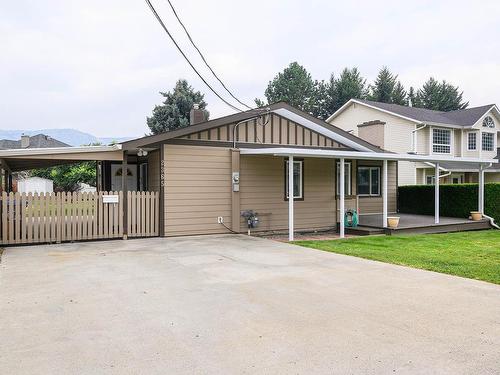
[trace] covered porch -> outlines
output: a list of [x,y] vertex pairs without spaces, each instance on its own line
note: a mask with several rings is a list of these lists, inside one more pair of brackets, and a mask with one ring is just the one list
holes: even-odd
[[[440,163],[450,164],[459,163],[477,171],[479,184],[478,211],[484,215],[484,170],[496,161],[473,158],[458,158],[442,155],[399,154],[384,152],[362,152],[346,150],[305,149],[289,148],[261,148],[259,149],[240,149],[240,154],[250,156],[265,155],[279,157],[287,159],[287,191],[294,191],[294,159],[307,158],[314,158],[333,159],[337,161],[339,171],[338,176],[339,181],[334,180],[330,183],[339,185],[337,206],[334,215],[338,212],[338,233],[340,238],[344,238],[346,233],[345,219],[346,203],[350,197],[346,197],[346,182],[345,178],[346,160],[361,160],[378,161],[382,163],[381,171],[380,194],[382,199],[381,212],[374,215],[361,216],[359,225],[367,231],[393,234],[388,227],[387,219],[390,214],[388,204],[389,198],[388,163],[395,161],[427,162],[433,165],[437,176],[441,175]],[[439,209],[439,191],[440,181],[438,177],[435,184],[435,209],[434,216],[416,215],[396,215],[402,217],[401,226],[395,230],[419,233],[429,233],[444,232],[456,230],[472,230],[489,228],[489,221],[485,219],[478,222],[472,222],[467,219],[445,218],[441,217]],[[288,241],[294,241],[295,227],[294,223],[295,217],[294,208],[296,199],[288,199]]]

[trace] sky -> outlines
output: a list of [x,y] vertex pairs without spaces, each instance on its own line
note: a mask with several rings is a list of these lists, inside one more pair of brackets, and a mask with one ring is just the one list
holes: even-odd
[[[268,82],[292,61],[297,61],[309,71],[314,79],[328,79],[331,73],[339,74],[344,67],[357,67],[370,83],[383,65],[397,74],[404,85],[418,87],[430,76],[459,85],[471,107],[500,102],[500,38],[500,1],[403,1],[261,0],[244,1],[236,0],[171,0],[194,39],[224,83],[243,101],[252,104],[255,97],[262,98]],[[211,118],[235,112],[214,96],[189,67],[157,22],[143,0],[51,0],[37,1],[18,0],[13,2],[2,2],[0,8],[0,128],[8,129],[74,128],[100,137],[141,136],[147,133],[146,118],[162,99],[159,92],[171,90],[179,78],[185,78],[194,88],[204,92]],[[205,77],[223,94],[222,89],[204,66],[174,18],[166,0],[151,0],[176,39]]]

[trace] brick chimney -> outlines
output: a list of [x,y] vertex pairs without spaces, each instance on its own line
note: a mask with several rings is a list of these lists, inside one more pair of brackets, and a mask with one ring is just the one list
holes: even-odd
[[28,148],[30,144],[30,136],[28,135],[22,134],[21,137],[21,148]]
[[206,121],[205,114],[204,110],[200,109],[198,104],[195,103],[190,111],[190,125],[192,125]]

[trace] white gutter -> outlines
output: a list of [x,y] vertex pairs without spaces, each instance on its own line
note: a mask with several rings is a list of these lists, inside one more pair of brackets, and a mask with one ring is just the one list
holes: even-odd
[[467,163],[484,165],[497,162],[497,160],[491,159],[465,158],[440,155],[423,155],[407,154],[367,152],[348,151],[336,150],[314,149],[286,148],[259,148],[255,149],[247,148],[240,149],[241,155],[263,155],[286,156],[310,157],[329,158],[343,158],[352,159],[375,160],[409,161],[432,162]]
[[282,108],[271,111],[294,122],[304,126],[322,135],[332,139],[346,146],[359,151],[367,151],[374,152],[366,147],[340,134],[330,130],[313,122],[284,108]]
[[109,146],[91,146],[69,147],[43,148],[10,149],[4,150],[0,150],[0,158],[5,157],[16,157],[29,156],[50,154],[53,155],[62,154],[86,153],[103,152],[110,152],[117,151],[121,150],[121,145],[117,144]]

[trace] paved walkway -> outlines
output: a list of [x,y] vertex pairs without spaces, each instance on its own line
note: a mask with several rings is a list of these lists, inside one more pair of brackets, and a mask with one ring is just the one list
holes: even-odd
[[162,239],[91,242],[86,243],[9,248],[3,254],[0,272],[0,373],[5,374],[390,374],[498,374],[500,367],[500,286],[466,279],[318,251],[263,239],[229,235]]

